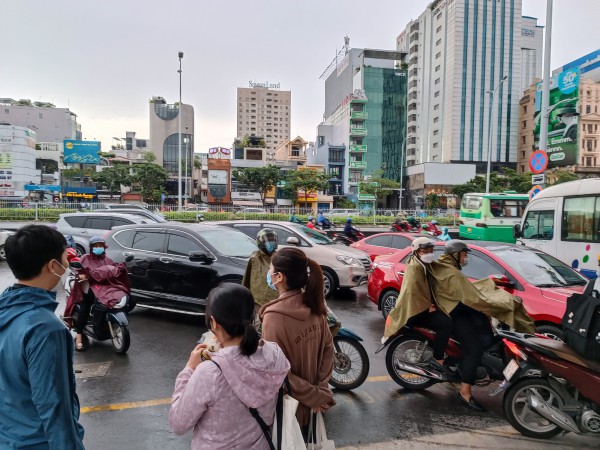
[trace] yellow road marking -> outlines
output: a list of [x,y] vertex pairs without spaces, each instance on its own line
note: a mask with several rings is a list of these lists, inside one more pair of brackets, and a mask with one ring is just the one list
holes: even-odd
[[[100,412],[124,410],[128,409],[149,407],[163,405],[171,404],[171,398],[164,398],[162,399],[157,399],[144,401],[120,403],[85,407],[81,407],[81,414]],[[368,377],[364,382],[380,382],[391,381],[390,377],[386,375],[382,376],[378,376]]]

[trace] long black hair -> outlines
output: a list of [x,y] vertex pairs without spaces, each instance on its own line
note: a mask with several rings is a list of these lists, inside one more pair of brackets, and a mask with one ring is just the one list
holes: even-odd
[[321,268],[317,262],[308,258],[304,252],[299,249],[291,247],[285,247],[280,249],[273,254],[271,262],[275,270],[285,275],[288,288],[293,290],[304,288],[303,303],[310,308],[312,314],[324,315],[327,314],[324,297],[324,288],[323,273]]
[[258,347],[259,337],[258,333],[253,324],[255,303],[251,292],[245,287],[231,283],[224,283],[209,292],[206,319],[206,326],[210,329],[210,318],[213,317],[216,322],[221,325],[227,334],[232,337],[238,337],[242,336],[242,340],[239,346],[242,354],[246,356],[249,356],[255,353]]

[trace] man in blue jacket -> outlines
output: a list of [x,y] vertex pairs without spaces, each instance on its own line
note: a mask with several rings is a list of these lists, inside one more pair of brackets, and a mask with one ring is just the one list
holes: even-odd
[[0,393],[0,448],[42,450],[83,450],[83,428],[79,423],[79,401],[76,394],[73,364],[73,339],[66,327],[54,314],[57,304],[56,293],[51,291],[69,275],[65,238],[60,232],[43,225],[30,225],[22,228],[6,240],[5,249],[8,264],[18,281],[0,295]]

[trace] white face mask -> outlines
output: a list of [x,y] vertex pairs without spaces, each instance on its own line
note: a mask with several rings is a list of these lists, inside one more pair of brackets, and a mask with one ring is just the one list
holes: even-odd
[[428,253],[420,256],[421,261],[426,264],[428,264],[432,263],[435,259],[435,254],[433,253]]
[[60,279],[51,291],[56,292],[59,286],[64,286],[71,272],[69,268],[68,267],[64,267],[58,260],[54,260],[60,265],[60,267],[64,269],[64,273],[61,275],[56,274],[58,273],[52,272],[51,273]]

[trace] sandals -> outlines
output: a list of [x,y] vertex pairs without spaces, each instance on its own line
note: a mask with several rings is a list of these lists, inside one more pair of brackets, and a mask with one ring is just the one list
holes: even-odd
[[75,347],[78,352],[82,352],[85,351],[85,346],[83,342],[83,337],[81,342],[77,342],[77,338],[76,337],[75,343],[76,343]]

